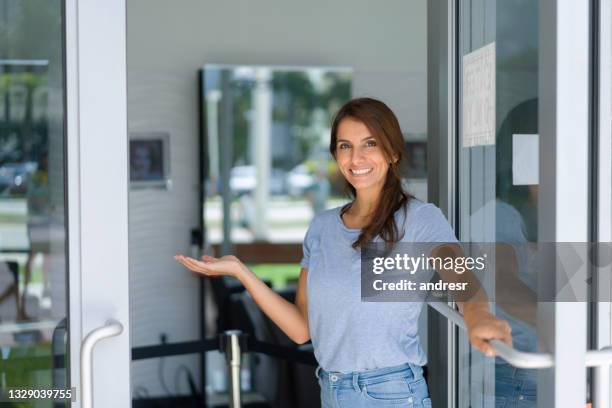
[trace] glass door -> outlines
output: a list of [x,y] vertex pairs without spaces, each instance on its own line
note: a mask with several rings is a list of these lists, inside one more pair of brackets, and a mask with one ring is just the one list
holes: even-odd
[[[538,164],[537,159],[538,137],[538,2],[510,1],[459,2],[459,53],[458,58],[459,80],[459,139],[457,148],[459,156],[458,208],[459,212],[458,227],[460,240],[472,242],[496,242],[496,265],[502,264],[501,252],[509,252],[516,248],[527,249],[526,243],[538,241]],[[516,368],[500,358],[488,358],[471,348],[464,332],[458,338],[458,373],[459,407],[489,407],[510,405],[537,406],[537,370]],[[537,279],[526,265],[519,263],[516,273],[495,274],[497,284],[520,289],[520,295],[524,298],[520,305],[513,302],[501,307],[499,301],[494,309],[496,315],[508,321],[512,327],[513,347],[521,351],[536,352],[538,343],[537,326]],[[514,148],[525,145],[524,152],[530,157],[519,157]],[[524,175],[517,174],[516,163],[523,161]],[[530,253],[526,251],[521,256],[526,260]]]
[[[129,335],[127,257],[127,151],[125,93],[125,5],[123,1],[84,4],[73,1],[38,1],[18,2],[3,0],[0,4],[0,368],[1,405],[25,407],[94,406],[129,406]],[[59,399],[50,398],[50,389],[64,391],[52,394]]]
[[[576,46],[588,48],[588,8],[556,2],[473,0],[457,2],[458,40],[457,70],[458,96],[457,130],[458,180],[457,194],[458,234],[461,241],[495,243],[494,273],[486,277],[496,289],[489,295],[495,315],[511,323],[514,350],[530,353],[545,353],[555,356],[553,368],[521,368],[501,358],[488,358],[471,348],[464,332],[459,332],[457,355],[457,402],[459,407],[519,406],[523,407],[580,406],[586,403],[586,371],[584,361],[587,344],[586,290],[583,284],[572,300],[561,302],[545,295],[548,288],[557,295],[561,287],[559,255],[552,259],[553,273],[547,276],[538,261],[544,246],[549,246],[558,254],[561,250],[559,242],[587,242],[590,234],[589,214],[590,196],[586,187],[589,181],[588,54]],[[577,27],[584,30],[584,36],[575,35]],[[578,100],[586,104],[572,110]]]
[[[430,71],[438,75],[429,83],[430,117],[430,144],[434,146],[432,161],[441,164],[439,173],[430,178],[431,193],[428,197],[445,210],[461,241],[495,243],[494,272],[486,276],[494,290],[490,292],[491,310],[511,324],[514,350],[529,353],[526,360],[543,357],[553,367],[534,369],[533,365],[486,357],[471,348],[464,332],[444,319],[430,319],[430,331],[444,339],[429,356],[433,362],[431,384],[444,397],[435,403],[463,407],[519,406],[524,407],[580,407],[591,401],[587,388],[587,370],[585,366],[588,344],[587,284],[592,270],[581,266],[578,271],[583,274],[572,299],[555,297],[567,282],[561,274],[559,242],[588,242],[594,239],[592,176],[592,138],[589,105],[592,84],[590,80],[590,10],[588,2],[559,2],[474,0],[430,2],[428,23],[435,27],[448,26],[447,32],[440,31],[429,51]],[[537,262],[539,251],[543,245],[554,249],[556,257],[543,270]],[[437,352],[449,358],[435,360]]]
[[[0,6],[1,33],[0,38],[0,308],[0,389],[24,387],[66,388],[70,382],[67,334],[68,328],[67,220],[65,162],[66,155],[65,120],[65,73],[63,30],[64,16],[61,1],[27,2],[1,1]],[[30,29],[33,25],[39,27],[36,32]]]

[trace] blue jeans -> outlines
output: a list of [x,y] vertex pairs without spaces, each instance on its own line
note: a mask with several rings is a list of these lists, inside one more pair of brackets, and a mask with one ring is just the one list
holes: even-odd
[[504,362],[499,362],[495,367],[495,408],[528,408],[535,407],[537,403],[537,374],[536,370],[521,369],[512,366]]
[[318,367],[315,373],[321,388],[321,408],[347,408],[390,407],[431,408],[431,401],[429,397],[428,388],[422,373],[422,367],[407,363],[402,365],[350,373],[328,372]]

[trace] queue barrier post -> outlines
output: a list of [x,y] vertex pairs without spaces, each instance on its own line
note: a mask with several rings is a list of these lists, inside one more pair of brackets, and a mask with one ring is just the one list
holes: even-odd
[[241,359],[242,353],[246,351],[246,347],[247,335],[239,330],[229,330],[219,335],[220,343],[220,350],[225,353],[227,367],[230,378],[229,385],[230,385],[229,392],[230,390],[229,396],[230,408],[241,408],[241,386],[240,381]]

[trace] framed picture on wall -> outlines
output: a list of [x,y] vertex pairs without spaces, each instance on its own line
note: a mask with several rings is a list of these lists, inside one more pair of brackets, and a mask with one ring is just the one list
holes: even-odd
[[151,187],[152,188],[168,188],[170,184],[169,159],[169,134],[162,132],[148,132],[146,133],[130,133],[129,159],[130,179],[130,188],[135,189]]

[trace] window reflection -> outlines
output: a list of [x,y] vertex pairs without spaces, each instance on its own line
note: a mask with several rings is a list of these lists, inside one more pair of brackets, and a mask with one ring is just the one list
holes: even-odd
[[[339,205],[345,201],[343,180],[328,151],[330,118],[338,108],[351,97],[352,73],[351,69],[294,67],[222,66],[208,66],[203,69],[207,135],[208,176],[206,184],[205,219],[208,243],[215,244],[226,240],[236,243],[263,241],[297,243],[301,241],[313,215],[329,207]],[[230,230],[223,231],[223,205],[230,205]],[[224,162],[230,162],[226,183],[223,182]]]
[[[535,141],[535,150],[538,143],[538,3],[520,0],[497,1],[492,0],[481,3],[472,11],[469,3],[461,8],[461,55],[466,55],[490,44],[495,43],[495,84],[493,99],[495,103],[495,138],[493,144],[478,144],[460,149],[459,177],[461,241],[496,242],[494,284],[495,314],[509,322],[512,329],[513,347],[521,351],[537,351],[536,315],[537,271],[533,264],[534,252],[531,247],[538,240],[537,217],[538,184],[537,165],[527,161],[518,153],[527,140]],[[460,350],[460,387],[474,391],[469,394],[462,394],[460,406],[476,406],[491,407],[499,405],[536,406],[537,382],[535,370],[516,369],[500,358],[489,360],[470,348],[466,337],[462,335]]]
[[64,205],[64,74],[62,20],[62,3],[58,1],[34,1],[22,2],[0,1],[0,135],[0,346],[2,365],[0,372],[0,388],[37,385],[63,387],[66,381],[64,358],[67,346],[67,328],[65,323],[67,299],[66,281]]

